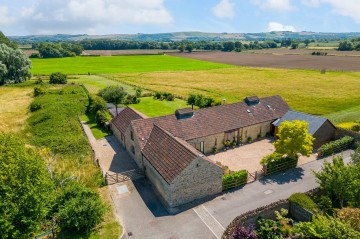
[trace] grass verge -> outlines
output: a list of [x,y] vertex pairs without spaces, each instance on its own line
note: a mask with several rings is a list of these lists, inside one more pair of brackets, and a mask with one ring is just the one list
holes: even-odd
[[81,116],[81,118],[82,121],[85,121],[90,128],[93,134],[96,139],[100,139],[103,138],[109,134],[109,131],[104,128],[106,127],[99,126],[96,122],[95,117],[94,115],[90,113],[87,113]]

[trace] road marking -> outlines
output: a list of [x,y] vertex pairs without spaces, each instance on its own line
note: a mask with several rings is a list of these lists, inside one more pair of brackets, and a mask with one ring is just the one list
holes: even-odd
[[194,211],[204,223],[210,230],[215,236],[216,238],[220,239],[225,229],[224,228],[206,208],[204,205],[201,205],[193,209]]

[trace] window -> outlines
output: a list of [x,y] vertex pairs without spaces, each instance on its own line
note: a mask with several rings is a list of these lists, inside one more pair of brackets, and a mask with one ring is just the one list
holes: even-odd
[[203,154],[204,152],[204,141],[200,142],[200,150]]
[[217,138],[215,138],[215,144],[213,145],[217,146]]
[[131,146],[131,151],[134,155],[135,154],[135,150],[134,146]]
[[134,136],[132,131],[130,132],[131,138],[131,140],[134,141]]

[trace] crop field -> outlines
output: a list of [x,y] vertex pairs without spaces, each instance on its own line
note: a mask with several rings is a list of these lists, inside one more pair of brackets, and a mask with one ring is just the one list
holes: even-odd
[[167,53],[174,52],[178,52],[178,50],[171,50],[151,49],[146,49],[144,50],[84,50],[82,54],[83,55],[92,55],[107,56],[111,56],[130,55],[153,55]]
[[186,59],[178,57],[174,57],[165,55],[149,55],[147,56],[100,56],[98,57],[94,56],[84,57],[55,58],[49,59],[32,59],[33,66],[32,73],[35,75],[49,75],[54,72],[61,72],[65,74],[72,75],[80,74],[78,75],[96,74],[115,73],[138,72],[172,71],[209,70],[207,69],[228,68],[233,66],[228,65],[203,61],[191,59]]
[[126,78],[122,78],[122,74],[113,75],[114,78],[119,77],[125,82],[143,87],[150,90],[170,92],[177,95],[187,97],[189,93],[199,93],[213,97],[219,101],[226,97],[228,103],[242,100],[247,96],[256,95],[260,97],[275,95],[281,95],[293,109],[317,115],[321,115],[328,114],[352,108],[360,105],[360,72],[328,72],[325,74],[321,74],[317,71],[309,70],[294,70],[280,69],[258,68],[239,67],[230,69],[217,69],[205,71],[171,72],[165,72],[147,73],[140,76],[134,73],[131,78],[128,73]]
[[322,49],[313,49],[310,47],[306,49],[293,49],[281,48],[271,49],[253,50],[249,50],[245,52],[248,53],[264,54],[283,55],[311,55],[314,51],[316,52],[320,52],[327,53],[328,56],[359,56],[360,58],[360,52],[358,51],[338,51],[331,49],[327,49],[325,48],[321,50]]
[[170,55],[200,60],[240,66],[261,67],[277,68],[300,69],[312,69],[319,70],[323,69],[341,71],[360,71],[360,57],[348,56],[322,56],[302,55],[267,54],[252,54],[246,53],[224,52],[195,52],[193,53],[173,53]]
[[142,97],[141,100],[139,104],[135,104],[129,105],[133,108],[139,111],[149,117],[163,116],[164,115],[174,114],[177,109],[179,109],[189,107],[185,101],[178,99],[173,100],[175,101],[159,100],[153,99],[153,97]]

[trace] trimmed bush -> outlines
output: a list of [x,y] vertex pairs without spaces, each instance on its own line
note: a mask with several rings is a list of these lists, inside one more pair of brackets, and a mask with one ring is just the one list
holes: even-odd
[[95,114],[99,111],[105,111],[107,110],[107,106],[106,102],[103,98],[96,95],[90,95],[89,100],[89,106],[88,111],[91,113]]
[[33,102],[31,103],[29,108],[31,112],[34,112],[42,108],[42,105],[39,103]]
[[227,190],[232,188],[240,186],[247,183],[248,173],[248,171],[246,170],[242,170],[228,174],[223,175],[223,190]]
[[330,142],[321,146],[318,150],[318,157],[321,157],[328,156],[335,153],[350,147],[352,146],[354,142],[354,138],[349,136],[344,136],[343,138]]
[[282,155],[277,153],[273,153],[271,154],[266,156],[262,159],[260,163],[263,165],[265,175],[268,175],[276,173],[287,169],[296,167],[297,165],[298,159],[296,158],[285,157]]
[[59,72],[55,72],[57,73],[53,73],[50,75],[50,79],[49,83],[52,84],[66,84],[67,82],[67,77],[66,75]]
[[310,197],[303,193],[295,193],[290,196],[288,200],[291,202],[295,203],[311,212],[316,212],[317,210],[317,206],[316,204]]
[[45,93],[45,89],[41,87],[37,86],[34,88],[34,97],[36,97]]
[[360,208],[344,208],[342,209],[337,211],[337,216],[343,221],[350,224],[354,229],[360,232]]

